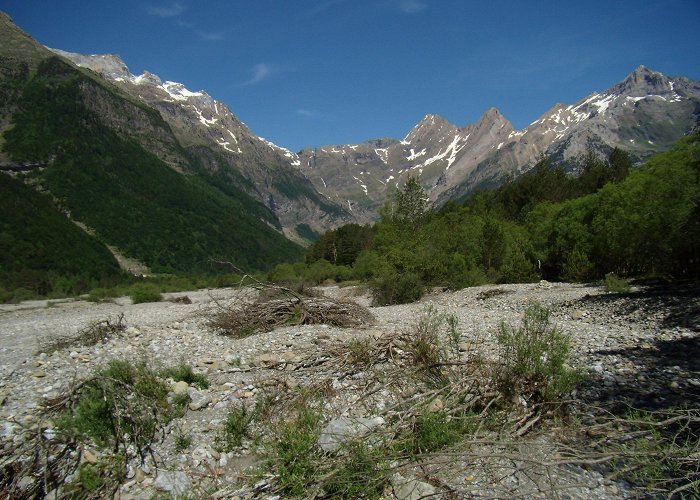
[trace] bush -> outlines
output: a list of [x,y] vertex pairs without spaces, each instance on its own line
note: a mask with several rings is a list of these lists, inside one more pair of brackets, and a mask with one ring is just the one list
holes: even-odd
[[98,288],[94,288],[90,290],[87,300],[91,302],[103,302],[116,297],[118,295],[114,289]]
[[190,385],[194,385],[202,389],[207,389],[210,384],[206,374],[195,373],[191,365],[182,362],[176,366],[164,369],[161,372],[161,376],[165,378],[171,378],[175,381],[183,381]]
[[613,273],[607,273],[603,281],[603,285],[607,292],[614,293],[630,293],[630,287],[627,280],[620,278]]
[[443,384],[447,382],[443,369],[444,364],[459,358],[459,351],[458,347],[460,336],[458,329],[458,320],[456,316],[441,312],[430,304],[425,309],[413,330],[402,338],[402,346],[411,356],[414,363],[423,369],[425,373],[432,382]]
[[57,418],[57,428],[63,433],[76,438],[90,438],[97,444],[104,447],[111,446],[115,448],[133,446],[143,459],[157,433],[170,418],[170,407],[167,402],[168,389],[162,380],[144,363],[135,364],[122,360],[113,360],[108,363],[107,367],[85,382],[69,397],[75,402]]
[[532,396],[545,402],[551,402],[569,393],[579,379],[578,373],[566,366],[569,350],[569,339],[556,327],[550,323],[550,310],[534,301],[526,308],[521,327],[514,327],[501,322],[498,341],[503,350],[502,364],[499,383],[502,391],[509,395],[522,395],[527,398]]
[[158,302],[162,300],[162,296],[157,286],[153,284],[142,283],[131,286],[130,296],[133,304],[152,302]]
[[417,416],[413,424],[411,436],[408,448],[414,454],[428,453],[437,451],[447,446],[460,442],[464,435],[468,433],[471,429],[462,419],[452,418],[443,411],[432,412],[427,411]]
[[230,452],[242,445],[243,438],[248,435],[249,429],[255,415],[249,412],[244,405],[235,408],[229,412],[223,425],[223,429],[216,438],[217,445],[223,452]]
[[394,270],[392,270],[375,279],[370,283],[370,287],[375,304],[380,305],[386,305],[410,303],[419,300],[423,295],[425,290],[425,286],[418,274],[411,272],[400,273]]
[[319,466],[320,452],[316,445],[320,432],[321,415],[306,398],[302,397],[291,411],[295,412],[279,424],[277,432],[269,446],[270,454],[267,465],[277,472],[280,491],[290,497],[298,497],[307,492],[309,487],[321,476],[321,470]]

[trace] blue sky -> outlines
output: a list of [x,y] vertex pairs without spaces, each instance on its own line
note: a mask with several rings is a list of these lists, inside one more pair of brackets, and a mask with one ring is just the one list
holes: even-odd
[[350,143],[381,137],[402,138],[426,113],[440,114],[460,127],[476,121],[485,110],[494,106],[519,129],[527,126],[556,102],[572,103],[594,91],[601,91],[615,84],[641,64],[671,76],[684,76],[700,80],[700,0],[537,1],[461,0],[149,0],[93,1],[0,0],[0,9],[10,15],[19,26],[43,44],[77,53],[119,53],[134,74],[147,70],[166,80],[182,82],[192,91],[204,90],[224,103],[257,134],[295,151],[307,146]]

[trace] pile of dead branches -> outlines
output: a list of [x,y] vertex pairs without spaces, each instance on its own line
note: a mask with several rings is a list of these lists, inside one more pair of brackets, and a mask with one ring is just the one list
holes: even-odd
[[66,336],[52,339],[48,338],[40,342],[40,350],[47,353],[75,346],[87,347],[106,342],[115,336],[122,334],[127,328],[124,318],[124,313],[120,313],[116,319],[108,318],[90,323],[73,336]]
[[260,298],[253,302],[241,300],[226,304],[219,304],[216,312],[211,319],[210,327],[222,335],[243,338],[256,333],[267,332],[282,326],[322,324],[339,327],[358,327],[372,322],[374,318],[368,309],[353,302],[337,301],[327,297],[302,295],[284,287],[260,284]]

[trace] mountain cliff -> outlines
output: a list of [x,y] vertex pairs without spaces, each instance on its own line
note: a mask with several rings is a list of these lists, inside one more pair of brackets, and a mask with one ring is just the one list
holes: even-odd
[[[51,49],[80,67],[90,69],[128,94],[158,111],[190,158],[196,157],[200,167],[197,173],[212,177],[220,184],[233,184],[246,191],[274,212],[288,237],[301,242],[301,237],[296,230],[299,225],[320,232],[356,218],[318,193],[309,180],[296,168],[300,164],[297,155],[256,135],[222,102],[216,100],[203,91],[194,92],[177,82],[163,81],[156,75],[146,71],[138,76],[131,74],[126,65],[117,55],[84,55]],[[176,157],[161,155],[174,169],[187,170],[188,158],[184,163]]]
[[668,149],[679,138],[693,129],[700,114],[700,82],[679,78],[671,78],[641,66],[622,81],[604,92],[594,93],[571,105],[557,104],[526,128],[517,131],[495,108],[488,109],[477,122],[460,128],[437,115],[428,114],[401,140],[385,139],[354,145],[325,146],[301,151],[299,168],[311,179],[318,190],[340,203],[375,209],[383,203],[390,192],[398,187],[410,176],[417,177],[433,201],[440,203],[448,199],[461,197],[479,186],[497,184],[507,175],[517,175],[530,169],[543,153],[567,165],[569,170],[576,171],[578,157],[589,150],[604,156],[617,147],[629,152],[635,161],[640,161],[654,153]]

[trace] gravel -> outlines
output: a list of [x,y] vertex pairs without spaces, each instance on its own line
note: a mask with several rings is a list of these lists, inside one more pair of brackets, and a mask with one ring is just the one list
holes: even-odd
[[[0,306],[0,438],[13,439],[21,426],[36,425],[42,401],[57,396],[110,359],[143,359],[154,365],[170,366],[185,361],[210,378],[209,390],[182,387],[196,404],[168,430],[167,438],[155,447],[159,464],[132,465],[129,480],[120,488],[121,499],[154,495],[157,490],[177,492],[213,480],[221,496],[265,497],[270,483],[249,487],[239,482],[240,475],[258,459],[250,446],[224,454],[214,448],[214,437],[229,411],[238,405],[251,405],[270,386],[289,390],[327,380],[335,392],[324,408],[325,424],[337,418],[371,418],[391,403],[391,394],[381,390],[366,398],[362,373],[338,372],[337,364],[327,362],[336,350],[350,339],[367,338],[380,339],[398,332],[408,332],[429,303],[458,317],[462,344],[479,343],[486,356],[495,351],[495,337],[501,322],[518,325],[528,304],[533,300],[551,308],[553,321],[572,341],[572,363],[588,372],[588,381],[575,393],[579,404],[631,405],[640,408],[700,407],[700,295],[696,288],[638,288],[627,294],[607,294],[600,286],[541,282],[537,284],[493,285],[454,291],[435,291],[414,304],[370,308],[376,319],[373,324],[357,328],[337,328],[324,325],[291,326],[237,340],[215,334],[207,325],[216,308],[242,296],[239,289],[204,290],[166,295],[163,302],[132,305],[127,297],[107,303],[91,303],[80,300],[36,301]],[[425,470],[401,471],[395,491],[413,482],[426,490],[459,491],[471,496],[502,495],[549,498],[561,494],[568,498],[620,498],[628,495],[626,483],[607,480],[601,472],[576,466],[558,466],[554,470],[505,473],[495,447],[484,446],[467,460],[454,459],[430,474],[441,481],[424,484]],[[94,346],[73,345],[50,353],[46,347],[54,340],[73,337],[90,325],[106,319],[117,321],[122,314],[126,331]],[[526,453],[545,461],[557,454],[555,441],[539,436],[520,442]],[[319,288],[326,296],[371,305],[367,293],[356,287],[327,286]],[[193,437],[191,449],[175,452],[174,442],[175,429]],[[191,303],[168,301],[187,295]]]

